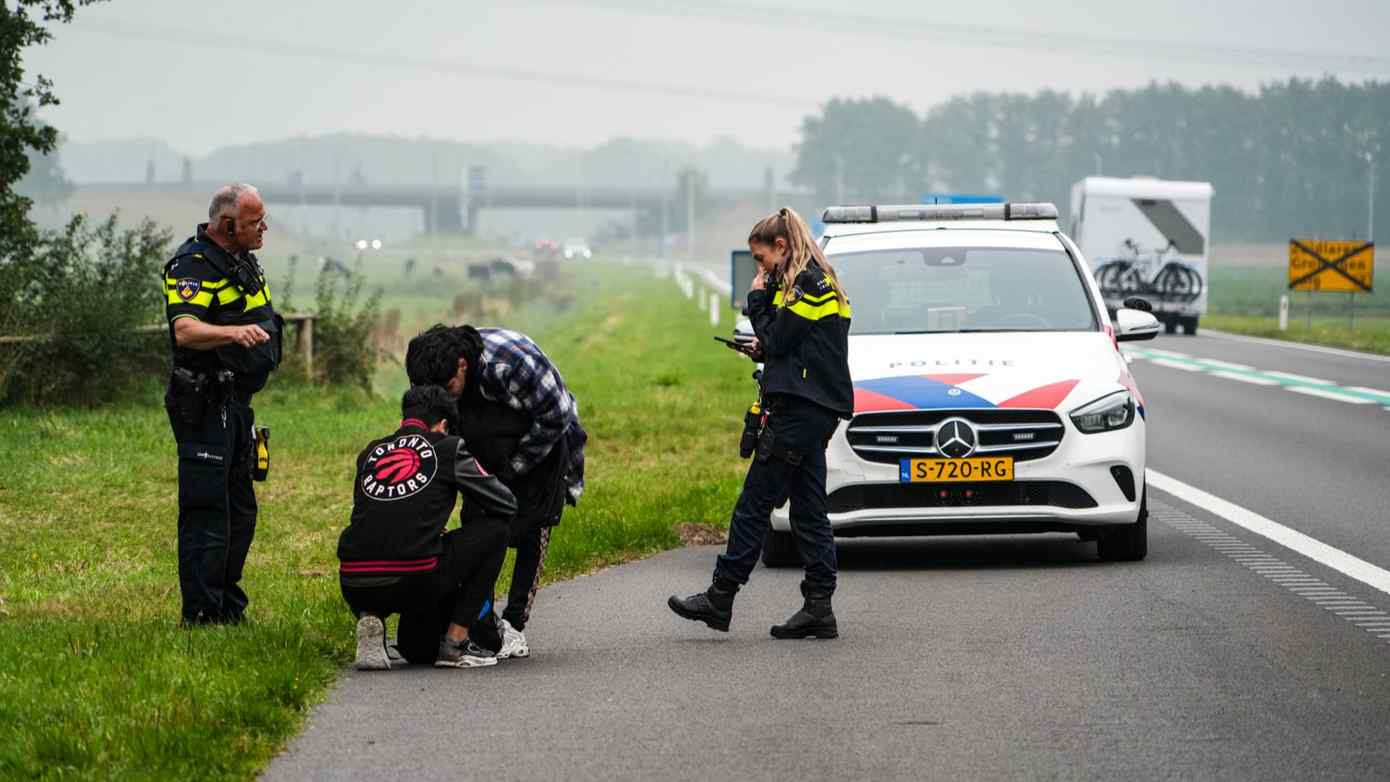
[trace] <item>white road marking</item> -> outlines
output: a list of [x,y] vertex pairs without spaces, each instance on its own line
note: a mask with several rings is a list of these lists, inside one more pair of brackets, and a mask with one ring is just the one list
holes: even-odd
[[1386,391],[1367,387],[1351,386],[1346,389],[1380,397],[1387,401],[1390,401],[1390,391]]
[[1208,374],[1216,377],[1258,385],[1267,386],[1271,386],[1280,385],[1278,381],[1256,375],[1244,374],[1235,372],[1223,371],[1213,371]]
[[1319,385],[1336,385],[1334,381],[1317,378],[1280,371],[1265,371],[1264,374],[1288,380],[1302,382]]
[[1373,400],[1368,399],[1319,388],[1305,387],[1292,387],[1287,387],[1287,391],[1354,404],[1372,404]]
[[1301,596],[1319,608],[1374,637],[1390,642],[1390,614],[1366,602],[1330,585],[1275,557],[1262,553],[1252,547],[1259,555],[1255,557],[1241,556],[1222,549],[1243,541],[1187,514],[1155,501],[1150,517],[1154,521],[1165,523],[1235,560],[1246,559],[1245,567],[1297,596]]
[[1201,366],[1163,358],[1152,358],[1149,363],[1170,368],[1182,370],[1190,372],[1199,372],[1203,371]]
[[1188,358],[1189,354],[1180,352],[1153,348],[1147,348],[1146,352],[1153,355],[1157,355],[1172,358]]
[[1204,333],[1208,336],[1227,340],[1249,342],[1283,348],[1308,351],[1364,360],[1383,362],[1390,362],[1390,356],[1386,356],[1344,349],[1299,343],[1289,341],[1234,334],[1218,330],[1206,329]]
[[1270,540],[1390,596],[1390,572],[1256,513],[1164,474],[1148,469],[1146,473],[1147,482],[1159,490],[1199,507],[1247,530]]

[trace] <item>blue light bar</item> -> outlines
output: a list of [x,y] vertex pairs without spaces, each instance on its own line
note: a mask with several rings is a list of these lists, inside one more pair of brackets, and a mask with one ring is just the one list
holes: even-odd
[[832,206],[825,209],[822,218],[826,224],[845,223],[865,223],[972,220],[1055,220],[1059,216],[1055,205],[1045,202],[1008,202],[1000,204],[961,205],[890,205]]
[[923,204],[948,205],[953,204],[991,204],[1004,203],[1004,198],[998,195],[980,194],[946,193],[927,193],[920,196],[919,202]]

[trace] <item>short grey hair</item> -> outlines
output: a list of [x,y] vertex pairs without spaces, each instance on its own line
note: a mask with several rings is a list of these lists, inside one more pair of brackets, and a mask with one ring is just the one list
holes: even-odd
[[214,193],[209,206],[208,215],[210,221],[215,221],[225,212],[234,208],[241,196],[249,192],[256,193],[256,188],[252,185],[241,183],[224,185]]

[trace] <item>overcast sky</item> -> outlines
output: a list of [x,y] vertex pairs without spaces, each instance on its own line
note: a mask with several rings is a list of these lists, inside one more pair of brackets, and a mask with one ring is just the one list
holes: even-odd
[[1043,87],[1093,92],[1172,79],[1186,84],[1231,83],[1248,88],[1293,75],[1390,79],[1390,2],[1375,0],[1180,0],[1136,3],[1111,0],[845,3],[841,0],[689,0],[680,4],[637,0],[462,2],[311,0],[119,0],[79,10],[76,23],[56,29],[53,43],[26,56],[27,67],[53,79],[63,104],[45,117],[76,141],[154,136],[195,155],[226,144],[344,131],[481,141],[514,140],[588,146],[619,135],[704,142],[724,133],[751,144],[786,147],[795,141],[800,119],[828,97],[886,95],[921,110],[958,93],[980,90],[1034,91]]

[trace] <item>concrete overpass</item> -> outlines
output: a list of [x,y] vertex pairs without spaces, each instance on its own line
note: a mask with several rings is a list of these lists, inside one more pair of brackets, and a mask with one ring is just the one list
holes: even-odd
[[[471,194],[455,186],[363,184],[324,185],[264,183],[254,183],[268,204],[361,207],[400,207],[421,209],[427,233],[471,233],[478,224],[478,213],[485,209],[600,209],[653,211],[676,206],[676,187],[493,186]],[[168,194],[209,196],[222,182],[164,183],[143,183],[108,183],[79,185],[78,190],[93,192]],[[767,188],[727,189],[705,189],[700,205],[702,210],[716,210],[745,202],[771,203],[773,195]]]

